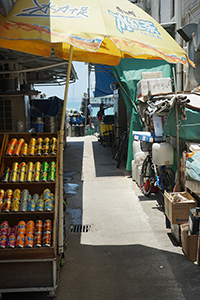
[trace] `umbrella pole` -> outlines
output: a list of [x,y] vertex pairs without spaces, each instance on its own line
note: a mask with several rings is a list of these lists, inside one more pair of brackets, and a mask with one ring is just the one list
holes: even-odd
[[65,90],[63,106],[61,122],[60,133],[60,156],[59,175],[59,219],[58,226],[59,224],[58,241],[58,253],[61,254],[64,252],[63,245],[63,143],[64,131],[64,127],[66,112],[67,98],[68,94],[69,82],[70,77],[72,60],[73,50],[73,46],[70,45],[70,50],[68,63],[67,74]]

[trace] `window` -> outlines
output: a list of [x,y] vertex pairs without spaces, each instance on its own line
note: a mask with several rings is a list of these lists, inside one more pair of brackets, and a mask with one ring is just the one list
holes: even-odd
[[172,19],[175,15],[175,0],[171,0],[170,7],[171,13],[171,17]]
[[158,3],[158,22],[161,23],[161,1],[159,0]]

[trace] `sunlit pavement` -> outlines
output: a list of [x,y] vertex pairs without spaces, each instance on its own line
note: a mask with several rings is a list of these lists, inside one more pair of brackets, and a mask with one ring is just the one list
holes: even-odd
[[185,257],[180,246],[174,245],[170,237],[170,229],[166,229],[165,222],[165,217],[156,200],[158,195],[147,198],[142,195],[137,185],[132,179],[129,172],[125,171],[125,162],[117,170],[116,163],[112,158],[110,146],[103,147],[94,136],[69,138],[65,151],[64,170],[67,174],[74,173],[69,182],[78,185],[76,193],[69,193],[67,197],[68,206],[66,218],[67,225],[90,225],[91,231],[79,233],[68,233],[67,240],[67,249],[65,253],[65,263],[60,272],[60,281],[57,296],[57,300],[66,299],[74,300],[131,299],[199,299],[200,287],[200,269]]

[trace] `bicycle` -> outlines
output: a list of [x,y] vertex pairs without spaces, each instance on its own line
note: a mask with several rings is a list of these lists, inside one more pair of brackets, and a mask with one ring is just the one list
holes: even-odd
[[125,157],[127,153],[128,141],[128,132],[126,127],[121,138],[118,137],[114,139],[113,143],[112,144],[112,150],[113,160],[114,158],[117,162],[117,163],[116,167],[119,168],[122,161]]
[[159,166],[153,163],[152,156],[152,151],[150,150],[142,165],[141,176],[141,187],[142,193],[146,196],[150,196],[153,191],[154,186],[156,185],[159,189],[162,194],[163,194],[165,189],[168,192],[173,192],[173,190],[175,183],[175,174],[174,170],[170,167],[165,165]]

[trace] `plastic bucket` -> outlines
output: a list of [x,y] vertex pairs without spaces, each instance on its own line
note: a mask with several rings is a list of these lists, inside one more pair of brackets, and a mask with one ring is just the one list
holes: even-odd
[[33,128],[34,128],[37,133],[42,133],[44,130],[44,123],[43,122],[37,123],[33,123],[35,122],[31,123],[32,127]]

